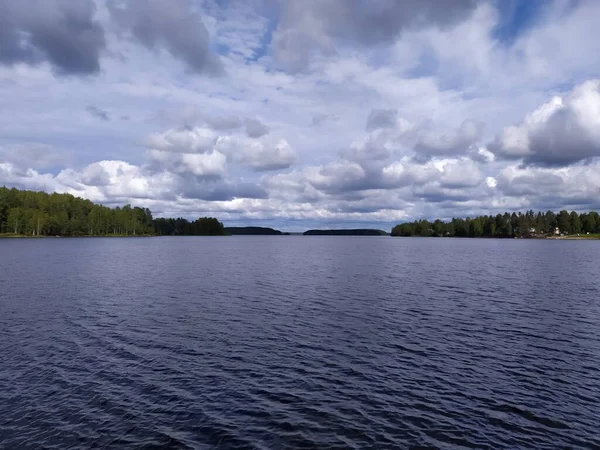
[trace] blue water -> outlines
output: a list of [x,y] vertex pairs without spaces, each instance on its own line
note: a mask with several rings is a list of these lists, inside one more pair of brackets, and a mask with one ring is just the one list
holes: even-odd
[[46,448],[221,448],[292,449],[403,448],[600,448],[600,242],[275,236],[271,237],[108,238],[0,240],[0,447],[11,449]]

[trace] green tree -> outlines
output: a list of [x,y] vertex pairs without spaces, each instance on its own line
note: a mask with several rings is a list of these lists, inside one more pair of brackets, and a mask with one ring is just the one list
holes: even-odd
[[0,187],[0,233],[13,233],[36,236],[41,235],[71,236],[116,234],[133,235],[143,235],[154,234],[154,226],[151,211],[146,208],[132,207],[128,204],[121,208],[112,209],[102,205],[95,205],[91,201],[75,197],[69,194],[48,194],[43,192],[23,191]]
[[558,227],[558,223],[556,214],[555,213],[551,211],[547,211],[545,214],[545,220],[547,224],[547,232],[550,233],[554,233],[555,229]]
[[565,233],[570,234],[571,232],[571,218],[569,213],[565,210],[561,210],[558,215],[557,219],[558,227],[561,233]]
[[472,237],[481,237],[483,234],[483,230],[484,232],[482,221],[482,220],[478,217],[471,220],[469,226],[469,235]]
[[440,236],[444,236],[445,234],[445,229],[444,222],[439,219],[435,220],[432,226],[433,231],[433,235],[437,237]]
[[12,233],[16,234],[20,234],[24,227],[23,219],[23,215],[22,208],[12,208],[8,210],[7,219],[7,230]]
[[590,213],[583,215],[582,222],[582,228],[583,232],[588,233],[595,233],[597,229],[598,225],[598,214],[594,212],[590,212]]
[[577,212],[573,211],[570,215],[571,234],[577,234],[581,233],[582,229],[582,225],[581,220]]
[[495,217],[489,216],[490,217],[486,217],[485,222],[484,234],[487,236],[492,237],[496,237],[497,221]]

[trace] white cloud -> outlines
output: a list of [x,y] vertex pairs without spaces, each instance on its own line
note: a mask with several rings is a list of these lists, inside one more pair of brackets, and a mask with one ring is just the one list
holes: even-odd
[[590,80],[577,86],[570,92],[563,96],[556,96],[527,116],[521,125],[506,127],[496,139],[487,147],[498,156],[509,159],[521,159],[528,164],[557,166],[570,164],[600,156],[600,80]]
[[[297,159],[296,153],[287,140],[266,134],[265,128],[257,129],[263,125],[258,121],[249,125],[257,137],[251,137],[234,130],[229,130],[232,134],[219,135],[212,129],[201,127],[197,127],[189,129],[172,129],[160,134],[150,135],[146,140],[146,145],[149,150],[151,160],[155,163],[162,164],[171,164],[181,162],[187,167],[191,168],[197,163],[205,161],[200,165],[201,169],[191,170],[198,175],[224,173],[226,160],[232,163],[236,163],[246,166],[255,171],[263,171],[283,169],[290,167]],[[211,161],[208,167],[204,162]],[[220,124],[225,123],[219,119]],[[210,166],[210,171],[205,169]],[[199,153],[208,154],[203,156]]]
[[217,151],[205,154],[182,154],[182,162],[185,168],[195,175],[200,176],[222,176],[225,172],[226,156]]
[[164,172],[152,174],[146,173],[141,167],[135,166],[123,161],[113,161],[105,160],[88,165],[80,170],[72,169],[64,169],[55,176],[48,173],[40,173],[34,170],[20,171],[12,165],[6,163],[0,164],[0,184],[7,183],[15,185],[25,189],[42,190],[69,193],[96,201],[103,202],[127,199],[148,199],[164,197],[168,197],[175,184],[175,179],[172,174]]
[[260,138],[251,138],[239,135],[237,136],[223,136],[218,139],[215,148],[227,155],[230,161],[245,165],[256,171],[263,171],[283,169],[290,167],[296,160],[296,153],[285,139],[276,140],[275,138],[268,136]]
[[600,207],[600,161],[596,160],[592,163],[559,168],[547,167],[523,167],[511,165],[503,169],[496,178],[498,191],[504,196],[519,198],[525,204],[533,205],[534,207],[556,209],[558,204],[564,207],[580,209],[591,209]]
[[458,128],[448,133],[443,134],[436,130],[427,129],[421,130],[417,133],[417,141],[414,148],[417,153],[428,156],[437,156],[441,157],[462,154],[466,153],[481,139],[483,131],[483,124],[475,122],[471,120],[465,120]]
[[182,174],[189,173],[199,177],[214,178],[220,178],[224,176],[226,172],[226,165],[227,159],[225,155],[217,151],[213,151],[202,153],[174,153],[157,150],[150,150],[148,154],[149,167],[153,172],[168,171],[173,173]]
[[183,153],[202,153],[212,150],[217,140],[218,136],[212,129],[203,127],[196,127],[192,129],[172,129],[160,134],[151,134],[146,140],[146,146],[153,149],[164,151]]
[[440,178],[440,185],[446,188],[456,189],[457,188],[466,188],[477,187],[485,180],[482,172],[477,164],[471,160],[467,159],[463,159],[461,160],[447,161],[442,164],[440,170],[442,174]]

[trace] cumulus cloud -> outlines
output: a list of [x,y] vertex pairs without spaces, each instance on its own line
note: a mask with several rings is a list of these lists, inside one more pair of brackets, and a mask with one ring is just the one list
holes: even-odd
[[172,197],[175,179],[173,175],[166,172],[148,173],[141,167],[133,165],[123,161],[112,161],[106,160],[90,164],[80,170],[72,169],[63,169],[55,176],[49,173],[41,173],[33,169],[21,170],[11,163],[0,163],[0,184],[4,183],[26,189],[62,192],[85,197],[95,201],[103,202],[127,199],[141,199],[164,198]]
[[366,127],[368,133],[351,143],[348,149],[341,152],[342,156],[350,160],[359,162],[364,169],[382,168],[382,162],[394,155],[404,154],[414,148],[414,137],[418,124],[412,123],[399,116],[396,109],[374,109],[368,114]]
[[[263,135],[255,138],[239,133],[230,134],[219,136],[214,130],[204,127],[170,129],[163,133],[150,135],[146,140],[146,145],[150,151],[152,161],[156,164],[179,163],[183,162],[185,167],[191,167],[191,161],[207,161],[207,157],[203,157],[198,154],[210,154],[211,162],[210,167],[214,168],[222,166],[223,170],[212,170],[212,174],[223,173],[226,162],[241,164],[257,172],[284,169],[290,167],[297,159],[296,153],[286,139],[268,135]],[[203,165],[198,171],[198,175],[206,171]],[[179,153],[183,156],[172,156],[173,153]]]
[[198,13],[190,0],[148,0],[144,1],[128,0],[123,1],[107,0],[111,15],[122,30],[128,32],[137,41],[151,50],[165,49],[174,57],[181,60],[192,73],[216,75],[223,73],[223,66],[218,56],[211,51],[209,44],[209,34]]
[[319,201],[336,199],[340,201],[362,201],[373,192],[384,191],[404,199],[431,199],[439,202],[445,197],[461,201],[484,183],[486,178],[480,166],[483,162],[483,156],[476,162],[467,151],[481,135],[482,125],[471,121],[465,121],[455,130],[448,134],[434,133],[435,128],[431,122],[412,123],[399,116],[394,109],[377,109],[370,112],[367,119],[367,133],[350,144],[349,148],[341,151],[337,161],[305,167],[286,174],[281,174],[262,180],[274,192],[284,192],[290,198],[297,194],[296,201]]
[[25,2],[20,1],[2,0],[0,4],[0,64],[11,65],[17,63],[36,64],[47,60],[59,74],[92,74],[98,72],[100,68],[99,57],[106,44],[104,30],[94,18],[96,8],[93,0],[33,0]]
[[528,115],[520,125],[506,127],[496,139],[488,145],[488,149],[502,159],[522,160],[526,164],[545,166],[563,166],[600,156],[600,80],[590,80],[576,86],[573,90],[562,96],[556,96]]
[[421,121],[411,122],[399,116],[397,110],[393,109],[384,110],[380,109],[374,109],[368,115],[366,128],[369,132],[365,137],[352,143],[349,150],[343,154],[354,160],[383,160],[397,153],[405,155],[411,153],[416,158],[425,161],[434,157],[442,158],[470,154],[483,163],[489,159],[489,155],[477,146],[482,137],[484,128],[483,123],[467,120],[463,121],[458,127],[444,131],[438,124],[431,121]]
[[373,168],[365,169],[361,164],[345,159],[321,165],[309,166],[289,172],[263,177],[262,184],[269,193],[269,202],[279,201],[285,203],[285,212],[291,216],[323,220],[350,220],[356,223],[360,220],[398,220],[423,214],[423,205],[436,205],[437,210],[450,208],[454,211],[471,211],[478,208],[486,209],[485,201],[490,202],[495,193],[494,188],[487,185],[484,175],[476,163],[465,157],[457,159],[435,160],[420,162],[408,157],[404,157],[377,169]]
[[201,153],[210,151],[214,146],[217,140],[218,136],[212,129],[204,127],[196,127],[194,128],[181,128],[171,129],[163,133],[156,133],[148,136],[145,143],[148,148],[160,151],[182,153]]
[[227,157],[223,154],[217,151],[213,151],[202,153],[175,153],[167,151],[155,150],[150,150],[149,155],[149,166],[155,171],[161,171],[166,170],[173,173],[182,174],[188,173],[198,177],[213,179],[223,177],[226,172]]
[[423,164],[407,156],[399,160],[390,162],[386,165],[375,167],[365,167],[357,162],[344,159],[318,166],[310,166],[285,174],[280,174],[266,178],[262,181],[275,193],[280,192],[295,193],[303,201],[316,201],[326,198],[352,198],[358,200],[370,195],[368,191],[383,191],[392,192],[404,188],[414,189],[419,186],[429,185],[438,189],[445,189],[447,193],[453,190],[475,189],[485,181],[484,175],[476,163],[467,158],[430,161]]
[[289,70],[295,71],[304,69],[309,63],[313,52],[318,51],[325,54],[334,54],[339,41],[368,46],[391,42],[407,29],[434,24],[440,26],[452,24],[463,18],[482,1],[476,0],[447,0],[442,9],[437,0],[417,0],[401,1],[379,0],[362,0],[351,2],[344,0],[290,0],[282,3],[283,12],[279,25],[273,34],[272,47],[276,58]]
[[484,175],[480,168],[476,163],[469,159],[465,158],[457,160],[447,161],[440,164],[438,169],[441,173],[439,180],[440,185],[445,188],[456,189],[470,188],[479,186],[484,180]]
[[[199,215],[209,213],[223,218],[230,214],[242,212],[246,209],[240,206],[240,201],[266,201],[269,193],[262,187],[252,182],[234,181],[221,178],[199,177],[191,172],[174,173],[167,170],[157,171],[149,170],[148,166],[136,166],[123,161],[113,160],[105,160],[90,164],[79,169],[70,168],[62,170],[56,175],[41,173],[33,169],[22,169],[12,163],[0,162],[0,185],[14,186],[23,189],[43,190],[50,192],[68,193],[113,206],[129,203],[136,206],[150,207],[156,215],[179,216]],[[198,168],[197,161],[186,161]]]
[[439,176],[439,172],[431,163],[423,164],[417,163],[411,159],[406,157],[394,162],[382,168],[382,175],[385,180],[387,185],[391,187],[399,187],[421,185],[433,180]]
[[[172,189],[174,179],[171,174],[164,172],[153,174],[146,173],[142,168],[123,161],[100,161],[89,166],[80,172],[72,170],[63,170],[57,175],[56,180],[65,186],[69,186],[78,191],[95,194],[100,198],[137,198],[141,199],[165,196]],[[98,178],[102,179],[101,183],[93,184]],[[90,173],[95,174],[91,179]]]
[[352,143],[349,150],[342,152],[345,157],[354,161],[360,161],[363,165],[384,160],[390,157],[396,144],[396,136],[386,130],[379,129],[370,133],[363,138]]
[[123,166],[111,161],[100,161],[102,162],[93,163],[83,168],[78,174],[74,171],[70,172],[72,174],[76,174],[72,179],[84,185],[100,187],[101,186],[107,186],[111,184],[111,172],[113,181],[118,170],[123,174],[127,172],[131,173],[131,169],[133,166],[126,165],[127,170],[123,171]]
[[205,154],[181,154],[181,161],[185,170],[195,175],[200,176],[217,177],[223,175],[225,171],[226,156],[217,151],[213,151]]
[[351,191],[363,190],[369,187],[369,180],[365,171],[362,166],[357,163],[349,161],[339,161],[316,167],[309,167],[305,172],[305,181],[309,183],[316,189],[328,193],[341,193]]
[[285,169],[291,166],[297,159],[296,153],[290,145],[285,139],[277,139],[274,137],[264,136],[261,138],[255,139],[244,136],[221,136],[214,147],[219,151],[227,155],[230,161],[246,165],[256,171],[265,171]]
[[441,157],[464,154],[469,150],[482,138],[483,130],[483,124],[470,120],[465,120],[457,129],[453,130],[449,133],[441,133],[435,130],[425,128],[419,131],[417,136],[417,140],[414,146],[414,150],[420,155],[429,156],[437,156]]
[[484,180],[484,176],[478,165],[470,159],[464,157],[457,159],[450,159],[429,161],[425,163],[421,163],[410,158],[404,158],[383,168],[383,173],[389,188],[395,188],[409,185],[413,187],[422,186],[426,185],[432,187],[442,188],[448,191],[453,190],[459,190],[469,188],[475,188],[481,185]]
[[507,198],[518,198],[527,206],[537,209],[556,209],[558,204],[562,208],[566,207],[580,209],[598,209],[600,205],[600,161],[596,160],[588,164],[581,164],[564,167],[541,167],[514,165],[503,168],[496,178],[498,191]]
[[38,171],[31,168],[25,169],[9,162],[0,162],[0,185],[4,185],[24,189],[48,191],[54,191],[58,187],[54,181],[54,177],[50,174],[40,174]]

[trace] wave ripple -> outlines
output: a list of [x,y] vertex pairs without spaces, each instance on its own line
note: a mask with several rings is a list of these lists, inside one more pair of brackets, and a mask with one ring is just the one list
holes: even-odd
[[398,239],[349,237],[259,237],[144,239],[0,240],[0,448],[20,448],[274,449],[450,448],[455,449],[540,448],[600,448],[600,246],[595,242]]

